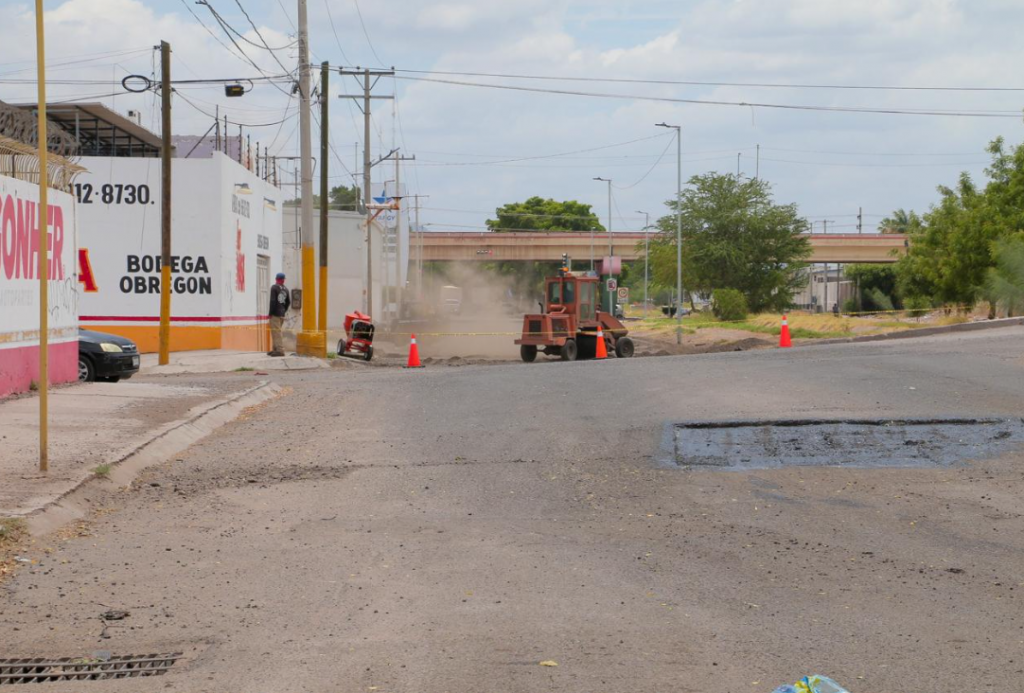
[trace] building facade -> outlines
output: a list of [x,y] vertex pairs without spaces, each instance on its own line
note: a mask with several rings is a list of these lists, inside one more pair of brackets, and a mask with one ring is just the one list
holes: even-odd
[[[209,158],[172,160],[171,350],[230,349],[266,351],[269,347],[267,320],[269,292],[275,274],[283,269],[282,246],[282,192],[246,167],[218,152]],[[80,323],[85,328],[121,335],[133,340],[142,352],[158,351],[161,269],[161,160],[137,157],[84,157],[79,162],[87,170],[79,175],[73,188],[78,207],[80,304]]]

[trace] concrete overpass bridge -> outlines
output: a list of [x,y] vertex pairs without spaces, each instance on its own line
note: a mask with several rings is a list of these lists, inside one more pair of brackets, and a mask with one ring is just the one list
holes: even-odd
[[[471,261],[482,262],[505,261],[558,261],[565,252],[578,264],[591,258],[591,234],[584,232],[439,232],[429,231],[412,237],[410,244],[410,261],[415,262],[419,259],[422,245],[422,260],[427,261]],[[810,263],[893,263],[906,253],[907,238],[904,234],[809,234],[812,250]],[[636,232],[615,232],[611,234],[613,253],[628,261],[641,259],[644,234]],[[593,234],[593,250],[595,257],[599,259],[608,253],[609,233]]]

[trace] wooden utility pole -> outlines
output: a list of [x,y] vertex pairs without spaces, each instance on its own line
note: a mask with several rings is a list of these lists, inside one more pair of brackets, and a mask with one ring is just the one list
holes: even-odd
[[38,103],[37,114],[37,142],[39,166],[39,199],[38,203],[39,223],[39,262],[38,266],[39,296],[39,471],[44,474],[48,472],[48,394],[49,384],[48,361],[48,315],[48,153],[47,114],[45,64],[44,17],[42,0],[36,0],[37,84]]
[[169,361],[170,321],[171,303],[171,236],[172,232],[171,217],[172,188],[171,153],[171,75],[170,60],[171,48],[167,42],[162,41],[160,45],[161,61],[162,148],[161,155],[161,277],[160,290],[159,365],[167,365]]
[[373,215],[369,207],[372,202],[371,183],[371,171],[372,167],[371,158],[371,99],[393,99],[393,96],[371,96],[372,89],[381,76],[389,76],[394,75],[394,70],[372,70],[368,69],[349,71],[342,69],[338,74],[362,77],[363,95],[340,95],[340,98],[349,98],[362,100],[361,110],[364,116],[364,122],[363,183],[364,207],[366,211],[366,245],[367,249],[366,294],[365,306],[367,314],[373,315],[372,244],[371,224]]
[[320,162],[320,200],[319,219],[320,225],[319,248],[319,301],[318,330],[326,336],[328,325],[328,268],[329,240],[328,236],[329,208],[328,154],[329,146],[328,105],[329,63],[321,62],[320,109],[321,143]]

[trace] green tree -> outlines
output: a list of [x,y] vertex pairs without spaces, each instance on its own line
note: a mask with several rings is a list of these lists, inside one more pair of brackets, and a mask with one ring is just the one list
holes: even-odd
[[993,254],[995,258],[995,267],[989,268],[986,279],[986,296],[992,304],[1004,310],[1008,316],[1020,315],[1024,310],[1024,236],[1017,234],[997,240],[993,246]]
[[897,276],[896,269],[893,265],[871,264],[851,264],[844,267],[845,276],[854,282],[859,291],[859,300],[853,310],[889,310],[899,304],[897,288]]
[[604,228],[600,223],[596,214],[591,210],[591,206],[574,201],[558,201],[534,196],[523,202],[510,203],[496,209],[497,219],[487,221],[487,226],[494,231],[550,231],[587,232],[592,229],[603,232]]
[[[772,201],[770,185],[762,180],[740,179],[735,176],[710,173],[692,177],[682,197],[682,264],[684,289],[709,297],[718,289],[736,289],[743,293],[752,312],[791,306],[793,293],[806,281],[800,274],[811,251],[809,240],[802,234],[808,230],[807,222],[797,214],[796,205],[777,205]],[[676,200],[665,203],[674,213],[658,220],[659,236],[651,244],[653,278],[661,285],[675,286],[676,258]]]
[[[347,187],[342,185],[330,188],[330,209],[349,210],[353,211],[358,210],[362,199],[360,190],[357,186]],[[293,198],[285,201],[284,205],[290,207],[299,207],[302,201],[298,198]],[[313,207],[318,209],[320,205],[320,196],[314,193],[313,198]]]
[[932,303],[951,303],[970,306],[984,296],[990,269],[997,263],[992,251],[1000,239],[1024,230],[1024,145],[1007,149],[1003,138],[997,138],[986,148],[993,161],[986,170],[988,181],[983,189],[979,189],[968,174],[962,173],[956,188],[940,187],[941,200],[923,216],[921,228],[910,230],[911,244],[907,254],[897,265],[898,289],[905,301],[924,299]]
[[894,211],[891,217],[886,217],[879,222],[878,229],[880,233],[906,234],[912,233],[921,229],[923,225],[922,218],[912,210],[908,212],[901,208]]

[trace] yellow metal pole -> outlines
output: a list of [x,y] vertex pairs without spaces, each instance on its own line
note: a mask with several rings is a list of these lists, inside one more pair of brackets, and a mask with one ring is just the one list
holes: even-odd
[[39,316],[40,331],[39,342],[39,469],[41,473],[48,473],[48,389],[49,385],[48,364],[48,235],[48,159],[44,27],[43,0],[36,0],[37,79],[38,85],[38,115],[37,136],[39,167],[39,264],[38,268],[40,293]]

